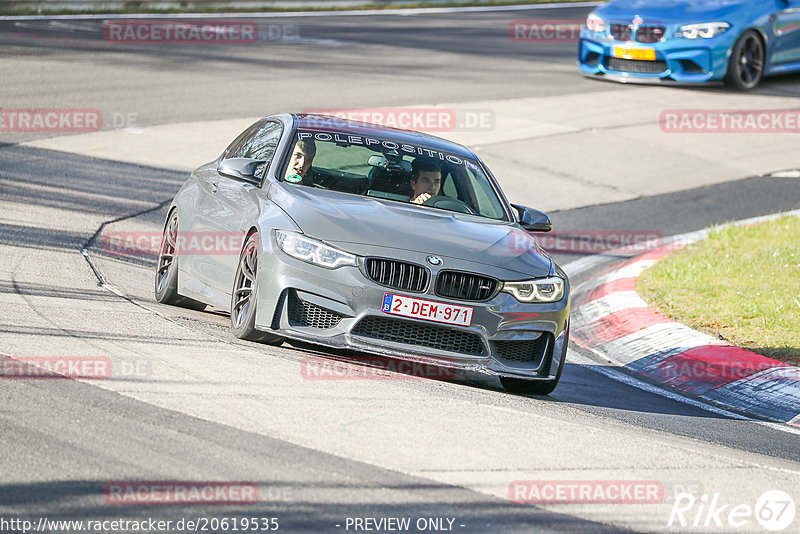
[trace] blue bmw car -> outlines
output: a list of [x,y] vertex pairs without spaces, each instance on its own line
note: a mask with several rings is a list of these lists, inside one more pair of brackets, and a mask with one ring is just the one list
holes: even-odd
[[582,74],[623,82],[656,83],[687,83],[724,82],[743,91],[755,87],[764,76],[800,71],[800,0],[613,0],[598,7],[588,16],[579,41],[578,60]]

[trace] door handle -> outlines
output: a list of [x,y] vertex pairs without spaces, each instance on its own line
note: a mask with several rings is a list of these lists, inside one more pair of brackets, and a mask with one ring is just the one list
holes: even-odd
[[210,186],[212,193],[216,193],[218,190],[218,184],[213,182],[210,182]]

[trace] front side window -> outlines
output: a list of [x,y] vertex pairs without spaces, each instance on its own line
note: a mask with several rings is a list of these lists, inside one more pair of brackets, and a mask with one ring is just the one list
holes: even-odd
[[247,158],[265,160],[264,164],[257,166],[255,175],[263,179],[263,174],[268,167],[274,156],[283,131],[282,125],[278,122],[262,120],[252,125],[233,141],[226,150],[224,155],[224,159],[237,158]]
[[261,178],[271,162],[274,156],[283,131],[282,125],[280,123],[269,121],[262,127],[247,146],[243,157],[261,160],[265,160],[265,163],[257,166],[255,175]]
[[485,172],[477,161],[420,144],[399,143],[389,140],[340,133],[311,130],[300,130],[296,134],[280,175],[287,183],[360,195],[481,216],[504,221],[506,214],[503,205]]
[[271,121],[266,123],[252,139],[244,153],[244,157],[255,159],[261,159],[271,161],[274,155],[282,133],[282,125],[276,122]]
[[224,154],[224,159],[245,157],[245,153],[248,148],[250,143],[254,137],[264,125],[264,121],[259,121],[249,127],[243,132],[229,145]]

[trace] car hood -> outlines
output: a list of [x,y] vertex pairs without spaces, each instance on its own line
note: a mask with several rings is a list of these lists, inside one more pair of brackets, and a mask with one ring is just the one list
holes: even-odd
[[[543,277],[552,273],[553,266],[550,258],[529,235],[514,225],[504,222],[397,202],[318,189],[309,189],[277,183],[270,188],[269,195],[297,224],[304,234],[357,253],[377,247],[399,250],[395,257],[404,257],[399,252],[404,251],[441,256],[482,264],[498,269],[517,272],[524,277]],[[393,255],[388,249],[384,255]]]
[[637,15],[643,18],[645,22],[684,23],[715,21],[730,14],[748,4],[748,0],[708,0],[701,2],[694,0],[615,0],[597,8],[595,13],[604,18],[611,20],[629,21]]

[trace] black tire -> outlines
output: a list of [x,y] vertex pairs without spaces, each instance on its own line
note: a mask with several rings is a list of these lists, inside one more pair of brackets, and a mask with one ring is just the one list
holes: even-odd
[[201,311],[206,308],[206,304],[178,294],[177,289],[178,271],[176,259],[176,242],[178,234],[178,217],[177,210],[173,210],[167,219],[162,236],[162,242],[159,254],[155,276],[155,298],[157,302]]
[[740,90],[749,90],[755,87],[762,80],[765,62],[765,46],[759,34],[753,30],[748,30],[743,33],[736,42],[730,56],[726,78],[726,82],[731,86]]
[[255,328],[256,306],[257,302],[254,297],[257,293],[259,279],[258,274],[258,264],[259,242],[258,233],[252,233],[247,239],[240,254],[231,294],[231,329],[234,335],[241,339],[274,345],[279,345],[284,341],[283,337],[260,331]]

